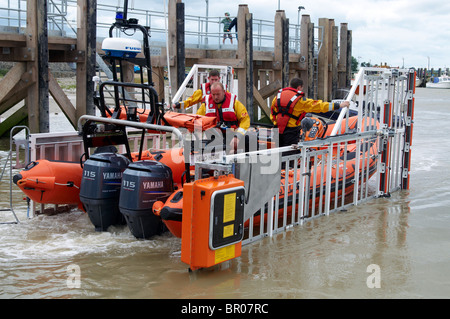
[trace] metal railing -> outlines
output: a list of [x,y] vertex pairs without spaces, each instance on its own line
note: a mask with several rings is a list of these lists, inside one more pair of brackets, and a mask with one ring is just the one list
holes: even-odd
[[[185,100],[187,97],[197,90],[200,89],[202,84],[207,82],[207,79],[209,75],[209,71],[213,69],[217,70],[220,74],[221,81],[224,86],[228,91],[232,93],[236,93],[234,89],[234,81],[233,76],[234,72],[232,67],[228,66],[212,65],[208,65],[194,64],[190,71],[177,91],[174,95],[172,102],[174,103]],[[198,105],[196,104],[191,107],[188,112],[196,113]],[[188,85],[192,88],[188,93],[187,89]],[[185,112],[182,109],[181,112]]]
[[[10,149],[8,155],[4,164],[0,178],[0,182],[2,181],[4,175],[7,170],[7,165],[9,161],[9,208],[4,208],[0,209],[0,212],[10,212],[13,214],[15,221],[13,222],[1,222],[0,224],[16,224],[20,223],[20,222],[14,210],[13,202],[12,169],[23,168],[29,162],[30,156],[30,146],[29,139],[30,133],[28,128],[24,126],[14,126],[10,131]],[[16,138],[13,136],[23,130],[25,134],[24,138]],[[23,157],[21,161],[21,150],[23,147]],[[13,160],[15,160],[15,164],[13,165]],[[15,159],[13,157],[14,152]]]
[[[216,47],[220,48],[224,47],[222,42],[224,33],[222,21],[223,17],[209,17],[201,16],[185,15],[185,38],[186,44],[199,48]],[[76,37],[77,15],[77,0],[48,0],[48,31],[53,35]],[[166,16],[165,12],[136,8],[129,8],[129,17],[137,18],[140,24],[150,27],[149,33],[153,41],[165,42],[166,37],[165,22]],[[0,26],[9,27],[10,31],[14,29],[19,33],[23,33],[26,26],[27,5],[25,0],[14,1],[8,0],[5,6],[0,6]],[[255,50],[273,50],[274,42],[274,21],[253,18],[253,42]],[[115,20],[115,13],[123,9],[106,1],[99,0],[97,6],[97,38],[107,37],[109,28]],[[296,53],[300,53],[300,25],[289,24],[289,51]],[[237,45],[237,32],[231,32],[234,40],[232,47]],[[315,39],[316,47],[320,48],[320,40],[316,31]],[[226,48],[230,45],[227,39]]]
[[[285,231],[310,219],[342,210],[351,205],[357,205],[376,197],[389,196],[391,192],[407,188],[409,168],[413,112],[414,70],[366,68],[360,70],[359,77],[347,99],[352,101],[352,108],[358,109],[358,116],[350,117],[347,111],[335,124],[340,134],[323,139],[303,142],[293,146],[263,150],[224,156],[221,170],[226,173],[234,173],[236,177],[245,181],[248,206],[245,211],[246,229],[244,244]],[[218,169],[221,165],[205,162],[196,164],[196,169]],[[264,185],[255,191],[251,190],[258,185]],[[350,128],[357,122],[356,128]],[[257,202],[256,206],[250,203]]]

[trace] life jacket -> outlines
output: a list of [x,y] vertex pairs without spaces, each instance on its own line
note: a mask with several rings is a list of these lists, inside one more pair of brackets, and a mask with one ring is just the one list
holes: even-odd
[[224,124],[230,128],[238,128],[239,123],[237,117],[235,113],[234,106],[236,99],[236,95],[225,91],[225,99],[222,105],[219,109],[209,94],[205,98],[205,105],[206,111],[205,116],[214,117],[218,119],[219,124]]
[[292,118],[296,120],[296,125],[298,126],[305,115],[305,113],[300,114],[298,117],[293,115],[293,111],[296,104],[301,98],[304,98],[304,93],[293,88],[290,87],[279,90],[277,95],[277,99],[276,103],[278,111],[276,111],[272,108],[271,112],[273,117],[276,117],[277,126],[281,135],[287,126],[289,119]]
[[202,83],[201,86],[202,91],[203,95],[202,98],[202,102],[204,102],[206,96],[210,94],[211,94],[210,88],[211,84],[212,83],[206,82],[208,83]]
[[309,141],[314,140],[318,138],[323,138],[325,135],[328,127],[327,123],[323,120],[322,119],[313,117],[309,114],[308,114],[302,119],[301,124],[301,134],[303,141]]
[[[202,102],[204,102],[207,95],[211,94],[211,89],[210,91],[211,84],[210,82],[206,82],[201,84],[202,94]],[[224,84],[224,89],[227,90],[226,84],[225,86]]]

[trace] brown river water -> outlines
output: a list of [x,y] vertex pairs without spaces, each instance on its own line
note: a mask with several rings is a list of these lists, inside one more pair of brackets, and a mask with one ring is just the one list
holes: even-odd
[[[346,211],[320,217],[288,231],[243,247],[242,256],[210,269],[189,273],[187,265],[180,261],[181,241],[168,233],[151,240],[136,240],[126,227],[110,227],[107,232],[95,232],[86,214],[77,210],[53,216],[40,215],[27,220],[27,206],[19,189],[13,185],[14,208],[21,224],[0,225],[0,299],[73,298],[159,298],[182,299],[188,298],[241,299],[356,298],[450,298],[450,168],[450,141],[447,137],[450,120],[450,90],[417,88],[416,95],[410,190],[394,192],[390,198],[379,198],[358,206],[351,207]],[[0,208],[9,208],[9,171],[1,182]],[[1,141],[0,154],[2,169],[9,151],[9,139]],[[0,222],[14,221],[11,212],[0,212]],[[52,127],[58,127],[63,115],[52,116]]]

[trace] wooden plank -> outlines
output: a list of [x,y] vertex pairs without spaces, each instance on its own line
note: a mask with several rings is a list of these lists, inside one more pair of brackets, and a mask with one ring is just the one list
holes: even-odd
[[22,34],[8,33],[0,33],[0,46],[3,47],[25,47],[27,39],[26,40],[26,35]]
[[253,86],[253,96],[254,100],[253,101],[253,105],[258,105],[268,118],[269,118],[270,114],[270,109],[267,105],[267,102],[259,92],[255,86]]
[[211,59],[205,58],[203,59],[198,59],[196,63],[199,64],[204,64],[221,65],[225,65],[230,66],[236,69],[242,69],[244,68],[243,59]]
[[282,85],[280,80],[276,80],[267,85],[263,87],[259,90],[259,94],[261,95],[263,99],[266,99],[271,96],[280,89],[282,88]]
[[11,62],[27,62],[34,61],[35,57],[35,51],[31,49],[33,48],[17,47],[4,47],[0,52],[0,61]]
[[10,116],[7,119],[0,123],[0,137],[6,136],[14,126],[24,124],[25,120],[26,122],[28,111],[27,113],[27,108],[28,107],[24,106],[18,110]]
[[[0,33],[0,47],[26,47],[27,36],[25,34],[9,33]],[[56,48],[60,47],[59,49],[73,45],[77,44],[76,38],[67,37],[63,37],[49,36],[48,39],[49,46]]]
[[10,70],[3,78],[0,82],[0,103],[2,103],[5,98],[12,89],[18,84],[26,70],[26,64],[24,63],[16,63]]
[[49,62],[77,62],[81,60],[81,61],[85,59],[85,52],[83,51],[79,51],[75,49],[59,50],[53,50],[49,49]]
[[24,90],[18,91],[16,94],[8,95],[0,105],[0,114],[2,114],[7,111],[12,107],[19,103],[21,101],[26,98],[27,94],[27,90],[25,88]]
[[159,99],[159,100],[164,99],[164,88],[165,90],[164,83],[164,68],[162,67],[153,67],[152,70],[156,76],[154,77],[155,81],[154,80],[155,85],[154,87],[158,95]]
[[[27,96],[27,92],[29,87],[35,84],[36,80],[36,76],[37,72],[34,71],[30,73],[28,72],[23,73],[21,78],[19,82],[6,94],[0,103],[1,107],[0,115],[19,102]],[[16,103],[12,104],[14,100]],[[18,97],[22,97],[19,100]]]
[[54,78],[49,70],[49,91],[53,98],[74,128],[77,129],[77,125],[76,112],[75,108],[70,100]]

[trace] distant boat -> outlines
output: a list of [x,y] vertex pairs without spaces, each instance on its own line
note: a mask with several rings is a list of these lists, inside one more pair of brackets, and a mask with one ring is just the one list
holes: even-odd
[[430,82],[427,82],[426,85],[427,88],[439,88],[450,89],[450,77],[447,75],[442,75],[444,76],[436,77],[432,77]]
[[422,84],[422,79],[420,79],[420,78],[416,76],[416,80],[415,85],[416,87],[420,87]]

